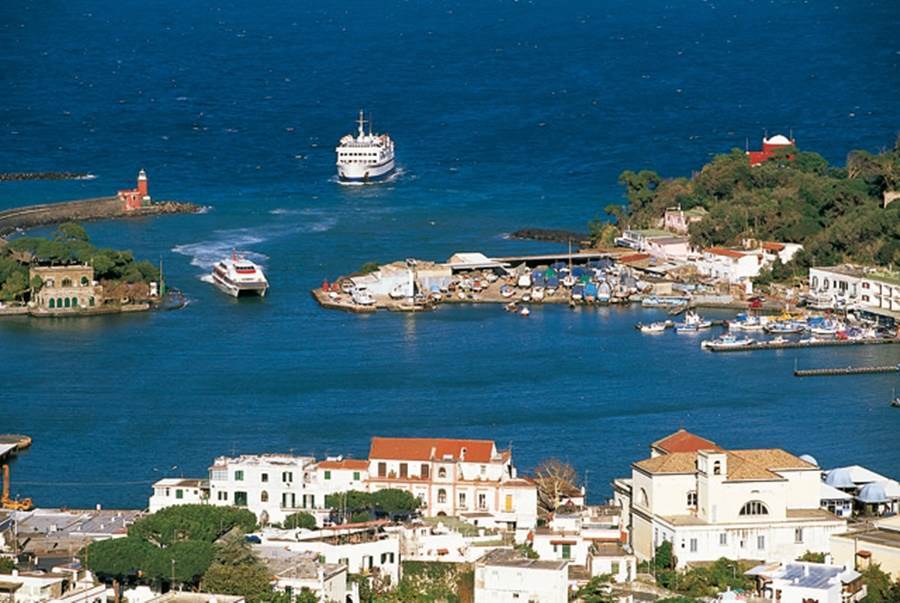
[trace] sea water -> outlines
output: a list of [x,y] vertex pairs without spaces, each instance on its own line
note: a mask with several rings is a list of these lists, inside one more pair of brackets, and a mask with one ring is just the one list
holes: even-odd
[[[367,262],[415,258],[443,260],[459,250],[501,255],[561,250],[556,244],[510,241],[505,234],[523,226],[577,229],[622,197],[616,176],[625,169],[656,169],[666,176],[689,175],[716,153],[758,144],[765,131],[793,133],[800,145],[840,164],[854,147],[875,151],[893,143],[900,116],[900,56],[895,29],[900,9],[894,2],[457,2],[228,3],[165,0],[155,3],[82,1],[53,7],[30,0],[0,6],[0,165],[3,171],[69,170],[96,174],[90,181],[0,183],[0,207],[107,194],[132,185],[139,168],[147,169],[153,198],[190,201],[210,208],[199,214],[90,224],[87,231],[98,245],[132,249],[138,257],[163,263],[168,282],[184,291],[190,303],[181,311],[80,319],[0,320],[0,432],[29,433],[35,444],[13,464],[13,493],[32,496],[38,505],[141,507],[153,481],[165,475],[203,476],[216,455],[268,452],[365,457],[372,435],[491,438],[526,471],[548,456],[570,461],[586,479],[593,501],[609,494],[608,482],[646,454],[649,442],[684,426],[729,447],[776,447],[814,455],[824,467],[857,462],[898,477],[900,412],[888,406],[896,375],[796,379],[792,368],[896,363],[900,353],[894,346],[719,354],[701,352],[697,335],[641,335],[632,325],[662,317],[658,309],[537,307],[527,319],[493,306],[444,307],[428,314],[358,316],[319,309],[309,289]],[[385,185],[346,187],[335,183],[334,147],[363,107],[396,141],[400,174]],[[202,280],[213,262],[235,249],[264,266],[272,287],[266,299],[233,300]]]

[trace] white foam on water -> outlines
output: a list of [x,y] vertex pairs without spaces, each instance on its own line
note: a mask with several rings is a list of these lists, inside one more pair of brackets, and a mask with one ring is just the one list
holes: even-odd
[[228,257],[233,251],[257,264],[263,265],[269,258],[264,254],[252,251],[251,247],[269,240],[305,233],[315,233],[329,231],[338,222],[335,217],[323,216],[320,210],[297,210],[297,213],[309,215],[300,221],[283,224],[272,224],[249,228],[230,229],[215,231],[213,238],[195,243],[178,245],[172,248],[174,252],[191,258],[191,265],[207,269],[223,258]]

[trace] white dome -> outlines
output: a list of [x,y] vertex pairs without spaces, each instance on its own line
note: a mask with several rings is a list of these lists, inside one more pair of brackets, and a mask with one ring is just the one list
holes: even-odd
[[857,497],[857,499],[864,503],[885,503],[889,501],[885,490],[885,484],[880,482],[876,482],[865,485],[860,491]]
[[812,456],[808,454],[804,454],[799,456],[799,458],[804,461],[818,467],[819,465],[816,459]]
[[772,145],[784,145],[788,146],[793,143],[786,137],[783,135],[779,134],[765,140],[764,143]]
[[852,479],[849,470],[846,468],[838,468],[828,472],[825,482],[829,485],[836,488],[854,488],[855,484]]

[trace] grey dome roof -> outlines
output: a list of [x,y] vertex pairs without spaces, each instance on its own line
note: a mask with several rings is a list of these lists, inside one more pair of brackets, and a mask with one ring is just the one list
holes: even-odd
[[856,486],[851,477],[850,471],[846,468],[838,468],[828,472],[825,482],[829,485],[836,488],[855,488]]
[[812,455],[806,454],[800,455],[800,459],[809,463],[817,467],[819,466],[819,465],[817,461]]
[[861,489],[857,497],[858,500],[864,503],[885,503],[889,500],[886,494],[884,482],[875,482],[866,485]]

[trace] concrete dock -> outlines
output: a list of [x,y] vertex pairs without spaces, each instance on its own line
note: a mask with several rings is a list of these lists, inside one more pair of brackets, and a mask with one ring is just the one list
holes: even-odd
[[794,377],[836,376],[887,373],[900,372],[900,364],[896,365],[890,366],[848,367],[823,368],[809,369],[794,369]]
[[739,347],[721,349],[711,348],[707,350],[717,353],[736,352],[747,352],[763,350],[775,350],[808,348],[831,347],[866,345],[881,345],[896,344],[900,343],[900,339],[894,338],[889,339],[885,338],[876,338],[872,339],[840,340],[839,339],[829,340],[821,340],[810,342],[791,341],[782,343],[760,341],[750,345]]

